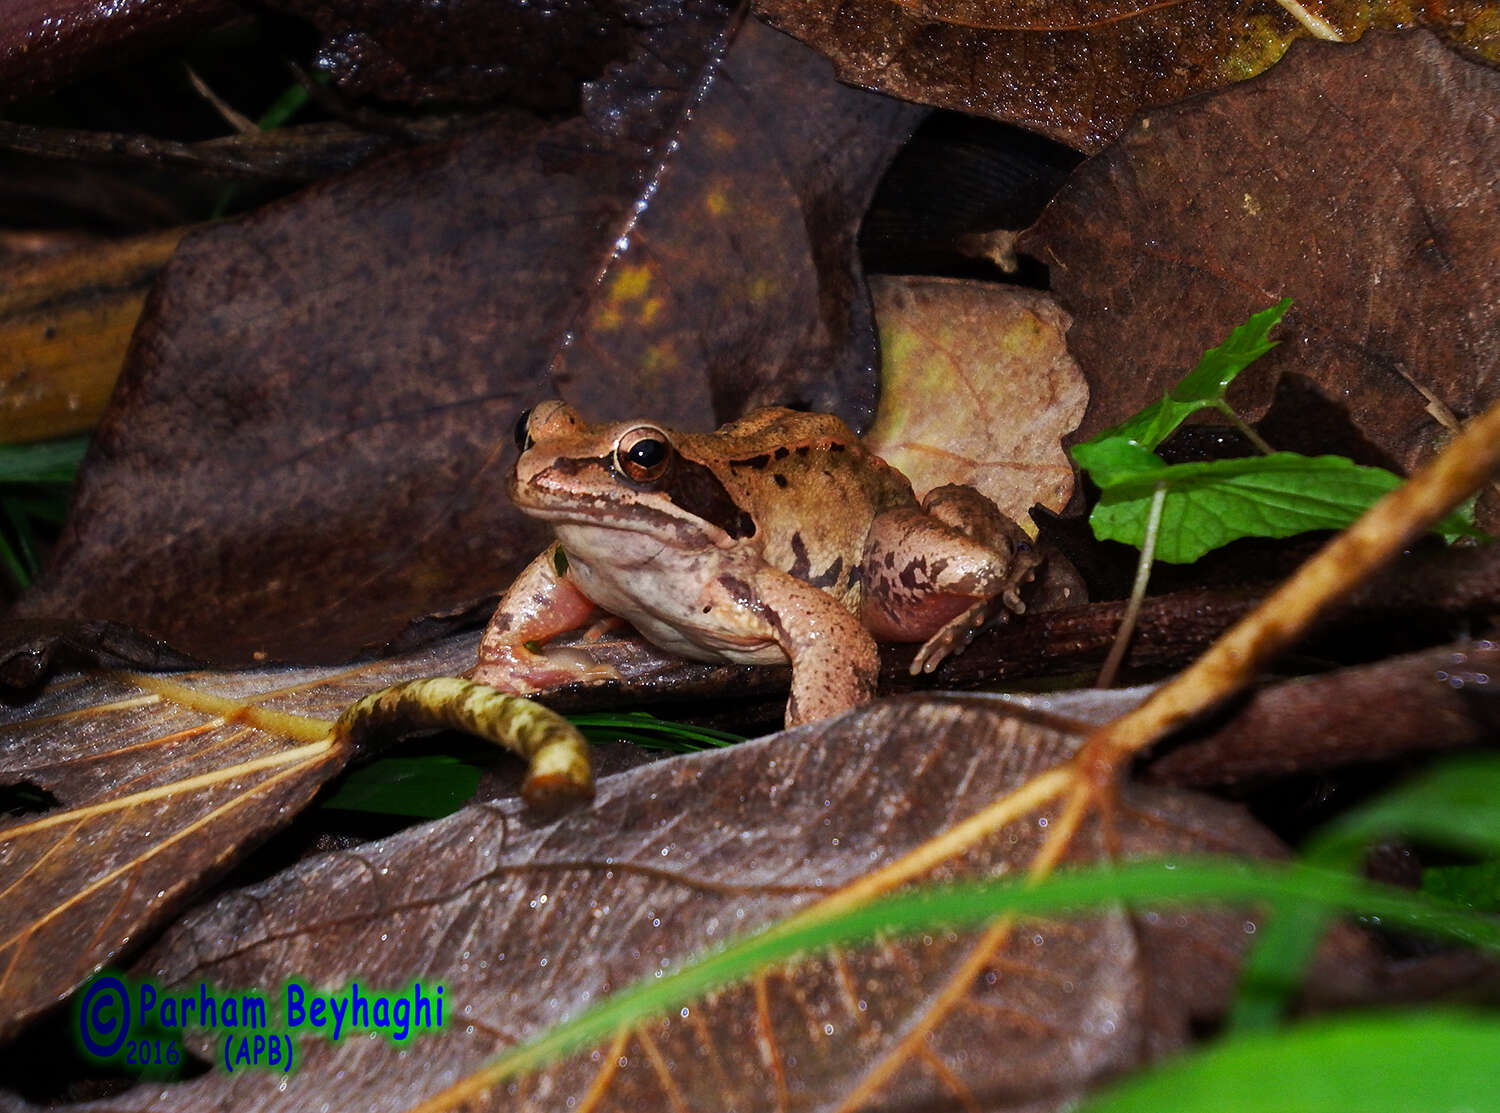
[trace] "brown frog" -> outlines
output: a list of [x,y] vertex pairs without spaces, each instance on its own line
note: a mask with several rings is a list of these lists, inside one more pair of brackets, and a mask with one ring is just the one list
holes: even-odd
[[919,504],[907,478],[865,448],[844,422],[831,415],[765,408],[704,435],[677,433],[639,420],[591,426],[567,405],[553,400],[522,416],[515,433],[521,450],[509,491],[521,511],[553,524],[558,540],[529,565],[506,592],[484,634],[473,679],[522,694],[571,680],[615,675],[599,665],[564,665],[528,648],[607,613],[629,621],[648,641],[687,658],[755,664],[791,662],[793,676],[785,720],[789,726],[838,713],[873,697],[878,666],[875,640],[922,642],[911,672],[928,671],[966,644],[994,610],[1023,611],[1017,588],[1031,579],[1040,559],[1025,534],[985,497],[967,486],[939,487]]

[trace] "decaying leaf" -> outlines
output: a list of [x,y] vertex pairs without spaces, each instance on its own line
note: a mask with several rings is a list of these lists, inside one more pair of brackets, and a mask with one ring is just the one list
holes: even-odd
[[[115,1097],[115,1108],[200,1108],[407,1108],[473,1070],[488,1056],[619,986],[871,875],[994,799],[1033,783],[1070,752],[1072,735],[1059,705],[954,698],[891,701],[734,749],[658,763],[602,782],[595,807],[539,828],[507,802],[483,805],[357,850],[314,858],[267,882],[227,896],[177,925],[135,968],[163,984],[280,987],[291,977],[333,991],[355,977],[368,989],[441,984],[451,1017],[445,1030],[402,1049],[380,1038],[299,1039],[299,1066],[289,1086],[266,1072],[211,1073],[190,1083]],[[1245,933],[1241,916],[1108,914],[1081,921],[1019,923],[1012,932],[941,935],[837,953],[769,972],[491,1094],[478,1108],[551,1109],[586,1100],[595,1108],[774,1108],[794,1094],[803,1109],[958,1105],[986,1109],[1050,1108],[1101,1078],[1182,1043],[1192,1017],[1211,1015],[1228,989]],[[1117,848],[1127,854],[1203,849],[1252,854],[1276,853],[1276,843],[1234,808],[1187,795],[1131,791],[1116,814]],[[1014,819],[937,872],[937,877],[1012,873],[1025,866],[1045,834],[1045,811],[1019,804]],[[1094,857],[1104,846],[1096,829],[1079,840],[1077,857]]]
[[1033,504],[1060,511],[1073,492],[1073,467],[1061,449],[1062,438],[1076,427],[1087,403],[1087,386],[1063,339],[1069,319],[1048,295],[1014,288],[944,279],[880,278],[871,282],[881,333],[881,403],[876,423],[866,438],[872,449],[904,473],[919,493],[947,483],[969,484],[984,493],[1012,518],[1023,522]]
[[332,661],[390,641],[415,617],[450,610],[500,589],[543,544],[540,528],[516,513],[502,493],[516,415],[550,393],[547,357],[581,310],[588,310],[555,384],[580,409],[602,415],[632,398],[668,424],[689,426],[729,415],[764,389],[866,418],[873,398],[873,335],[853,253],[853,229],[880,168],[909,129],[918,110],[837,85],[823,60],[786,37],[749,24],[658,172],[646,174],[639,145],[609,141],[580,120],[536,130],[501,124],[445,145],[419,148],[230,222],[188,235],[161,276],[139,329],[111,411],[99,429],[51,573],[20,606],[25,617],[110,619],[136,627],[202,659],[241,662],[267,658]]
[[95,424],[105,408],[149,285],[181,236],[180,229],[8,266],[0,283],[0,443],[17,443],[84,432]]
[[470,643],[450,643],[448,656],[426,654],[351,670],[269,671],[163,678],[106,673],[61,680],[23,708],[6,710],[0,729],[0,782],[10,796],[48,801],[44,809],[11,817],[0,833],[0,1035],[10,1036],[33,1015],[65,996],[87,974],[155,929],[212,875],[291,818],[351,756],[326,739],[328,723],[359,696],[390,683],[420,676],[454,674],[467,664],[451,654],[473,655]]
[[49,91],[101,65],[118,65],[167,38],[180,37],[224,21],[235,14],[234,6],[221,0],[14,0],[0,9],[0,100],[7,101],[29,93]]
[[1151,114],[1114,148],[1076,173],[1020,245],[1049,265],[1053,290],[1075,318],[1067,342],[1094,387],[1080,438],[1114,425],[1160,395],[1232,324],[1288,295],[1295,304],[1278,331],[1280,346],[1237,380],[1229,399],[1248,417],[1262,412],[1280,378],[1289,411],[1263,430],[1276,448],[1316,453],[1348,450],[1346,442],[1364,440],[1363,461],[1411,469],[1450,435],[1428,412],[1427,390],[1465,417],[1494,400],[1500,366],[1500,197],[1492,186],[1500,175],[1500,73],[1455,55],[1426,33],[1404,36],[1372,34],[1353,47],[1301,44],[1267,76],[1204,99]]
[[321,37],[316,56],[316,67],[346,92],[388,100],[503,100],[545,112],[567,111],[576,104],[578,83],[600,75],[607,64],[621,60],[643,25],[666,22],[694,3],[643,3],[633,0],[562,0],[542,6],[516,0],[272,0],[267,6],[309,21]]
[[1031,0],[967,0],[959,3],[915,4],[891,0],[857,0],[835,4],[758,0],[754,9],[775,25],[812,44],[835,61],[842,79],[923,103],[986,115],[1035,130],[1086,151],[1097,151],[1120,133],[1135,112],[1251,77],[1276,62],[1292,41],[1301,37],[1355,39],[1370,28],[1430,27],[1491,60],[1500,55],[1500,19],[1493,4],[1472,1],[1438,4],[1356,3],[1352,0],[1236,0],[1232,3],[1198,0],[1161,4],[1134,4],[1105,0],[1039,4]]
[[874,327],[855,246],[859,220],[887,162],[923,114],[912,106],[848,89],[831,80],[826,64],[789,38],[750,20],[725,61],[723,76],[693,111],[686,142],[648,187],[652,204],[627,226],[587,310],[549,369],[557,391],[598,421],[640,414],[674,427],[705,431],[758,405],[779,404],[837,413],[858,430],[868,425],[876,405]]

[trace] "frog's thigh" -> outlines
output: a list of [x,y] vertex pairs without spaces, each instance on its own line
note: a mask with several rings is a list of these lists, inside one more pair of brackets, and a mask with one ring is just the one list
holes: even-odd
[[1017,523],[1001,511],[993,501],[973,487],[951,484],[932,489],[923,497],[922,508],[927,515],[998,553],[1014,557],[1030,552],[1033,547],[1030,539]]
[[603,666],[553,660],[526,648],[526,643],[543,643],[559,634],[580,627],[596,613],[596,606],[559,570],[558,544],[554,542],[522,571],[503,596],[481,639],[477,664],[468,674],[470,678],[509,692],[527,693],[575,680],[615,678],[614,670]]
[[767,568],[757,573],[753,585],[731,574],[720,575],[715,584],[726,600],[747,609],[763,622],[790,659],[793,672],[790,698],[786,710],[787,727],[835,715],[874,697],[880,658],[874,641],[855,616],[829,594],[786,573]]
[[879,639],[897,641],[925,641],[956,623],[970,629],[982,621],[989,601],[998,598],[1015,611],[1023,609],[1014,589],[1031,576],[1037,559],[1024,533],[983,496],[966,488],[940,488],[927,499],[932,510],[902,509],[881,514],[872,525],[864,556],[863,603],[865,624]]

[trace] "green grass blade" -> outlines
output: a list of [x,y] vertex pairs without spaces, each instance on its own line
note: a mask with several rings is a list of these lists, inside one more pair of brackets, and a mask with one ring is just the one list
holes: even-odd
[[1137,1076],[1083,1104],[1079,1113],[1430,1113],[1500,1113],[1500,1017],[1443,1011],[1426,1013],[1380,1014],[1306,1022],[1286,1031],[1231,1040],[1193,1056]]
[[793,918],[704,955],[667,975],[642,979],[587,1010],[500,1056],[485,1073],[491,1084],[534,1069],[573,1050],[601,1043],[623,1028],[684,1005],[713,990],[743,980],[767,966],[831,948],[938,929],[976,926],[1001,914],[1046,915],[1083,912],[1126,902],[1136,906],[1195,903],[1258,903],[1315,905],[1340,912],[1379,915],[1387,924],[1439,934],[1500,951],[1500,922],[1394,887],[1373,884],[1339,873],[1300,865],[1211,859],[1182,859],[1171,861],[1142,861],[1061,872],[1030,888],[1024,879],[965,883],[915,889],[826,919]]
[[87,437],[80,436],[20,445],[0,445],[0,484],[68,484],[73,482],[88,444]]

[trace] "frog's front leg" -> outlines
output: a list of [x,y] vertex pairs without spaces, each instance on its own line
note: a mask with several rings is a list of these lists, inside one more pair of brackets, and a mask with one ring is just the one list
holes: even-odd
[[856,617],[835,598],[820,589],[776,569],[761,568],[750,582],[728,572],[718,576],[711,588],[714,600],[706,605],[727,610],[731,606],[746,615],[745,630],[773,638],[789,658],[793,670],[790,697],[786,707],[785,724],[789,727],[838,714],[874,698],[880,660],[875,642]]
[[559,634],[582,626],[599,613],[594,604],[566,576],[566,557],[556,541],[521,572],[503,596],[482,637],[476,665],[466,674],[469,678],[509,693],[528,694],[574,681],[619,678],[614,669],[588,660],[586,654],[550,657],[527,647],[544,643]]
[[929,491],[921,510],[905,509],[882,513],[872,525],[864,555],[863,614],[865,625],[880,639],[895,641],[925,641],[910,666],[913,674],[932,671],[944,658],[962,649],[999,606],[1021,614],[1025,608],[1017,589],[1032,578],[1041,558],[1023,531],[987,498],[972,488],[951,485]]

